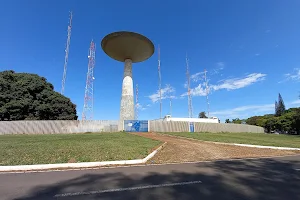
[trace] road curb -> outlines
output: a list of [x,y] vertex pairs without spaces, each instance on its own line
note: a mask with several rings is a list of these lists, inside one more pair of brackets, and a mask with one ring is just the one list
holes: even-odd
[[250,147],[261,148],[277,149],[280,150],[300,150],[300,148],[297,148],[283,147],[267,146],[256,145],[244,144],[233,143],[233,145],[238,146]]
[[166,135],[172,137],[184,139],[198,141],[209,143],[218,144],[226,145],[239,146],[247,147],[258,148],[276,149],[279,150],[296,150],[300,151],[300,148],[283,147],[269,146],[254,145],[250,144],[246,144],[232,143],[217,142],[201,140],[192,138],[184,137],[180,136],[176,136],[162,133],[157,133],[155,134]]
[[104,166],[123,165],[128,165],[141,164],[145,163],[150,159],[164,147],[167,143],[168,142],[166,142],[161,145],[155,150],[143,159],[127,160],[114,161],[94,162],[90,162],[72,163],[68,163],[48,164],[30,165],[26,165],[6,166],[0,166],[0,172],[7,172],[34,171],[51,170],[72,169],[85,168],[100,167]]

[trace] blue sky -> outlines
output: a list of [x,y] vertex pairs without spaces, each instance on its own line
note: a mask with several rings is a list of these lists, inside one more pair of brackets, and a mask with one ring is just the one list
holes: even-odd
[[[65,93],[77,106],[79,118],[81,118],[88,61],[87,56],[89,45],[92,38],[96,43],[96,65],[94,71],[95,80],[94,85],[94,119],[119,119],[119,112],[123,71],[123,64],[108,57],[101,49],[100,42],[104,36],[114,31],[126,30],[140,33],[151,39],[156,47],[160,44],[161,54],[161,66],[163,97],[172,97],[172,116],[177,117],[188,117],[188,103],[186,95],[185,56],[188,52],[191,80],[193,108],[194,117],[201,111],[206,111],[206,100],[202,73],[206,68],[209,81],[210,92],[209,97],[211,115],[217,116],[222,120],[236,117],[245,118],[253,115],[273,113],[275,101],[280,91],[287,107],[295,107],[300,105],[298,98],[300,78],[300,36],[299,13],[300,1],[296,0],[283,1],[277,0],[254,0],[250,1],[230,0],[226,1],[218,0],[177,0],[153,1],[135,0],[128,1],[114,0],[107,1],[93,0],[86,1],[36,0],[1,0],[0,15],[0,71],[11,69],[20,72],[36,73],[47,78],[54,86],[56,91],[60,92],[64,60],[64,51],[66,42],[69,11],[73,10],[73,23]],[[144,62],[133,65],[134,84],[139,84],[139,119],[159,119],[159,104],[156,97],[158,86],[157,51],[151,58]],[[163,99],[163,115],[169,114],[169,99]]]

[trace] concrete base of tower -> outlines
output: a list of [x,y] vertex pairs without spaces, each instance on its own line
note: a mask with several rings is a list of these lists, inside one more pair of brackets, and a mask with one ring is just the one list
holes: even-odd
[[123,123],[124,125],[124,120],[133,120],[134,118],[134,103],[133,88],[132,69],[132,62],[130,59],[126,59],[125,61],[124,70],[124,74],[122,86],[122,94],[121,98],[119,126],[118,127],[119,131],[120,131],[124,130]]

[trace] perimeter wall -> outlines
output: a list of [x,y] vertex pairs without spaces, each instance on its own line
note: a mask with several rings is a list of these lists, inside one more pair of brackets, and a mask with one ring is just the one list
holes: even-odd
[[46,120],[44,121],[0,121],[0,135],[7,134],[50,134],[71,133],[75,133],[96,132],[118,132],[118,121],[106,120],[81,121],[74,120]]
[[[43,121],[0,121],[0,135],[7,134],[53,134],[74,133],[97,132],[118,132],[118,120],[95,120],[91,121],[53,120],[47,120]],[[158,120],[146,121],[148,120],[134,120],[138,122],[142,122],[143,126],[136,126],[130,127],[130,130],[125,129],[127,131],[142,132],[207,132],[239,132],[260,133],[264,133],[264,129],[261,127],[249,125],[239,124],[226,124],[222,123],[218,124],[214,123],[202,123],[196,122],[192,123],[186,122],[178,122],[170,121],[170,122]]]
[[262,127],[255,126],[243,124],[238,124],[216,123],[207,123],[193,122],[192,125],[188,122],[169,122],[156,120],[154,121],[149,121],[149,132],[190,132],[190,131],[191,129],[191,125],[195,131],[191,131],[192,132],[210,132],[214,133],[221,132],[239,132],[260,133],[264,133],[264,128]]

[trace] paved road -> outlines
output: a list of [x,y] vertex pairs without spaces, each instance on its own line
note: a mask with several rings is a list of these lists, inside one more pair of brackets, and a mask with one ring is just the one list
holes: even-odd
[[276,200],[283,200],[287,199],[292,200],[300,199],[300,156],[291,156],[286,157],[267,159],[255,159],[198,163],[131,167],[112,168],[92,170],[53,172],[27,173],[15,174],[0,174],[0,199],[31,200],[40,199],[45,200],[50,199],[73,200],[83,199],[87,200],[96,199],[118,199],[123,200],[146,199],[161,199],[165,200],[169,199],[192,200],[199,199],[204,200],[208,199],[237,200],[249,199]]

